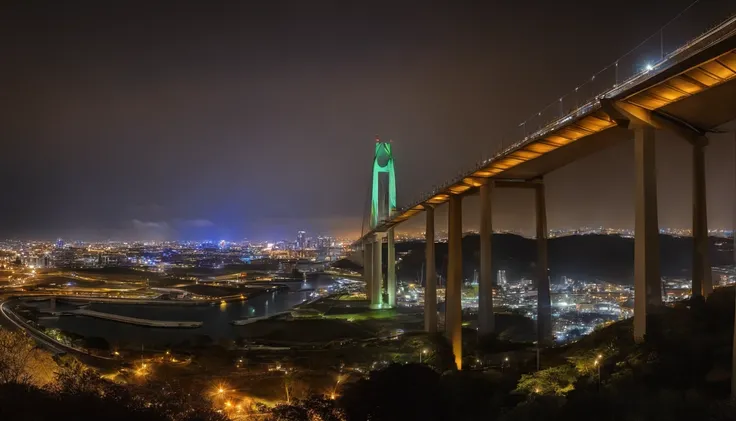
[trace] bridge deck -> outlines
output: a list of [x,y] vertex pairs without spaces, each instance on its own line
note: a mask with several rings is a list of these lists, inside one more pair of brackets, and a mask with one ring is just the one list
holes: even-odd
[[650,110],[655,110],[704,130],[710,130],[736,118],[736,15],[665,57],[648,71],[637,74],[587,103],[502,151],[451,183],[438,189],[419,202],[399,210],[391,218],[364,235],[364,238],[392,227],[423,211],[426,206],[435,206],[448,201],[450,196],[472,194],[489,179],[534,179],[593,153],[634,137],[630,130],[616,125],[611,117],[602,110],[600,98],[626,102]]

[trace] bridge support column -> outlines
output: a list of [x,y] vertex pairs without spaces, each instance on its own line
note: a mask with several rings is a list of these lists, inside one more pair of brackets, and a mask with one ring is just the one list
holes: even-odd
[[709,243],[707,221],[706,181],[705,168],[705,147],[708,141],[703,137],[700,141],[693,144],[693,225],[693,252],[692,297],[701,296],[705,299],[712,291],[712,276],[709,257]]
[[648,126],[635,127],[635,166],[636,170],[635,219],[635,289],[634,340],[643,341],[646,335],[647,321],[647,314],[653,307],[661,305],[661,293],[659,233],[657,209],[657,191],[655,149],[655,132],[653,128]]
[[371,302],[370,307],[373,309],[380,309],[382,306],[383,273],[382,272],[382,259],[383,233],[375,233],[375,240],[373,243],[373,249],[372,256],[373,262],[371,292]]
[[495,325],[493,309],[493,301],[492,278],[493,274],[492,263],[492,202],[491,198],[493,189],[493,181],[489,180],[487,184],[480,186],[480,277],[478,298],[479,306],[478,320],[479,324],[478,335],[487,335],[495,331]]
[[[732,344],[732,361],[731,394],[731,399],[736,402],[736,307],[735,305],[734,324],[734,334]],[[736,203],[732,209],[733,213],[733,222],[732,229],[735,234],[736,232]],[[736,133],[734,133],[734,161],[736,164]],[[735,242],[734,253],[734,262],[736,265],[736,244]],[[736,183],[736,167],[735,169],[734,176],[734,180]],[[736,198],[736,188],[733,193]],[[734,235],[734,241],[736,241],[736,235]]]
[[537,314],[537,335],[538,345],[549,345],[553,340],[552,330],[551,307],[550,286],[548,270],[547,223],[546,213],[545,192],[544,184],[540,181],[535,189],[536,227],[537,255],[537,272],[536,277],[538,293]]
[[449,199],[448,226],[448,266],[446,292],[446,312],[445,329],[450,341],[457,369],[462,369],[462,309],[461,305],[462,271],[462,198],[456,195],[451,195]]
[[396,307],[396,278],[395,245],[394,229],[392,226],[387,233],[387,249],[388,253],[387,258],[387,284],[386,288],[387,296],[387,305],[391,308]]
[[437,333],[437,283],[435,262],[435,229],[434,208],[431,206],[426,206],[425,213],[426,219],[425,242],[426,240],[425,251],[425,283],[424,306],[424,313],[425,330],[430,333]]
[[373,267],[373,247],[372,243],[367,240],[363,242],[363,257],[364,261],[363,274],[363,279],[366,285],[365,289],[367,298],[369,302],[371,302],[373,277],[372,273]]

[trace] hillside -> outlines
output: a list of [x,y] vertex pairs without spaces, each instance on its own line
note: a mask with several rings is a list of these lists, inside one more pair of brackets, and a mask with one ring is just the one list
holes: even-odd
[[[631,283],[633,278],[634,262],[634,239],[616,236],[598,235],[579,235],[549,239],[548,244],[550,275],[553,281],[561,276],[576,277],[598,278],[621,283]],[[536,259],[536,245],[534,240],[510,234],[494,234],[492,242],[494,274],[494,283],[498,270],[505,270],[508,279],[514,279],[523,276],[532,276]],[[661,272],[663,276],[689,276],[692,260],[692,238],[687,238],[661,235]],[[397,252],[407,253],[398,265],[397,274],[400,279],[418,279],[424,263],[424,243],[418,242],[397,243]],[[479,235],[468,235],[463,238],[463,269],[465,278],[471,278],[475,270],[479,270]],[[711,238],[710,257],[713,266],[732,264],[733,259],[730,251],[716,248],[716,238]],[[447,267],[447,243],[436,243],[436,265],[438,274],[445,276]]]

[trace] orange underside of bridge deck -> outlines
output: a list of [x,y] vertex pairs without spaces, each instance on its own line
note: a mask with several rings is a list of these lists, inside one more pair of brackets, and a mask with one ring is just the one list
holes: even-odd
[[[645,77],[630,91],[624,91],[611,99],[662,113],[703,130],[709,130],[736,119],[736,33],[672,65]],[[402,222],[423,211],[426,206],[435,206],[448,201],[451,195],[471,194],[489,179],[531,180],[619,142],[633,139],[631,131],[616,124],[597,104],[587,114],[571,119],[556,129],[530,139],[516,148],[490,160],[481,167],[442,189],[423,201],[403,210],[373,231],[382,231]]]

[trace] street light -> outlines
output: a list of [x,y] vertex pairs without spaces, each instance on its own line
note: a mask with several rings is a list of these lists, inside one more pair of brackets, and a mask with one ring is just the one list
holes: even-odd
[[419,356],[420,358],[420,364],[422,364],[423,358],[422,359],[423,353],[425,356],[428,352],[427,349],[423,349],[420,354]]
[[333,401],[334,400],[337,394],[337,391],[340,384],[342,380],[343,380],[342,375],[338,375],[336,381],[335,386],[333,389],[332,394],[331,392],[330,397]]

